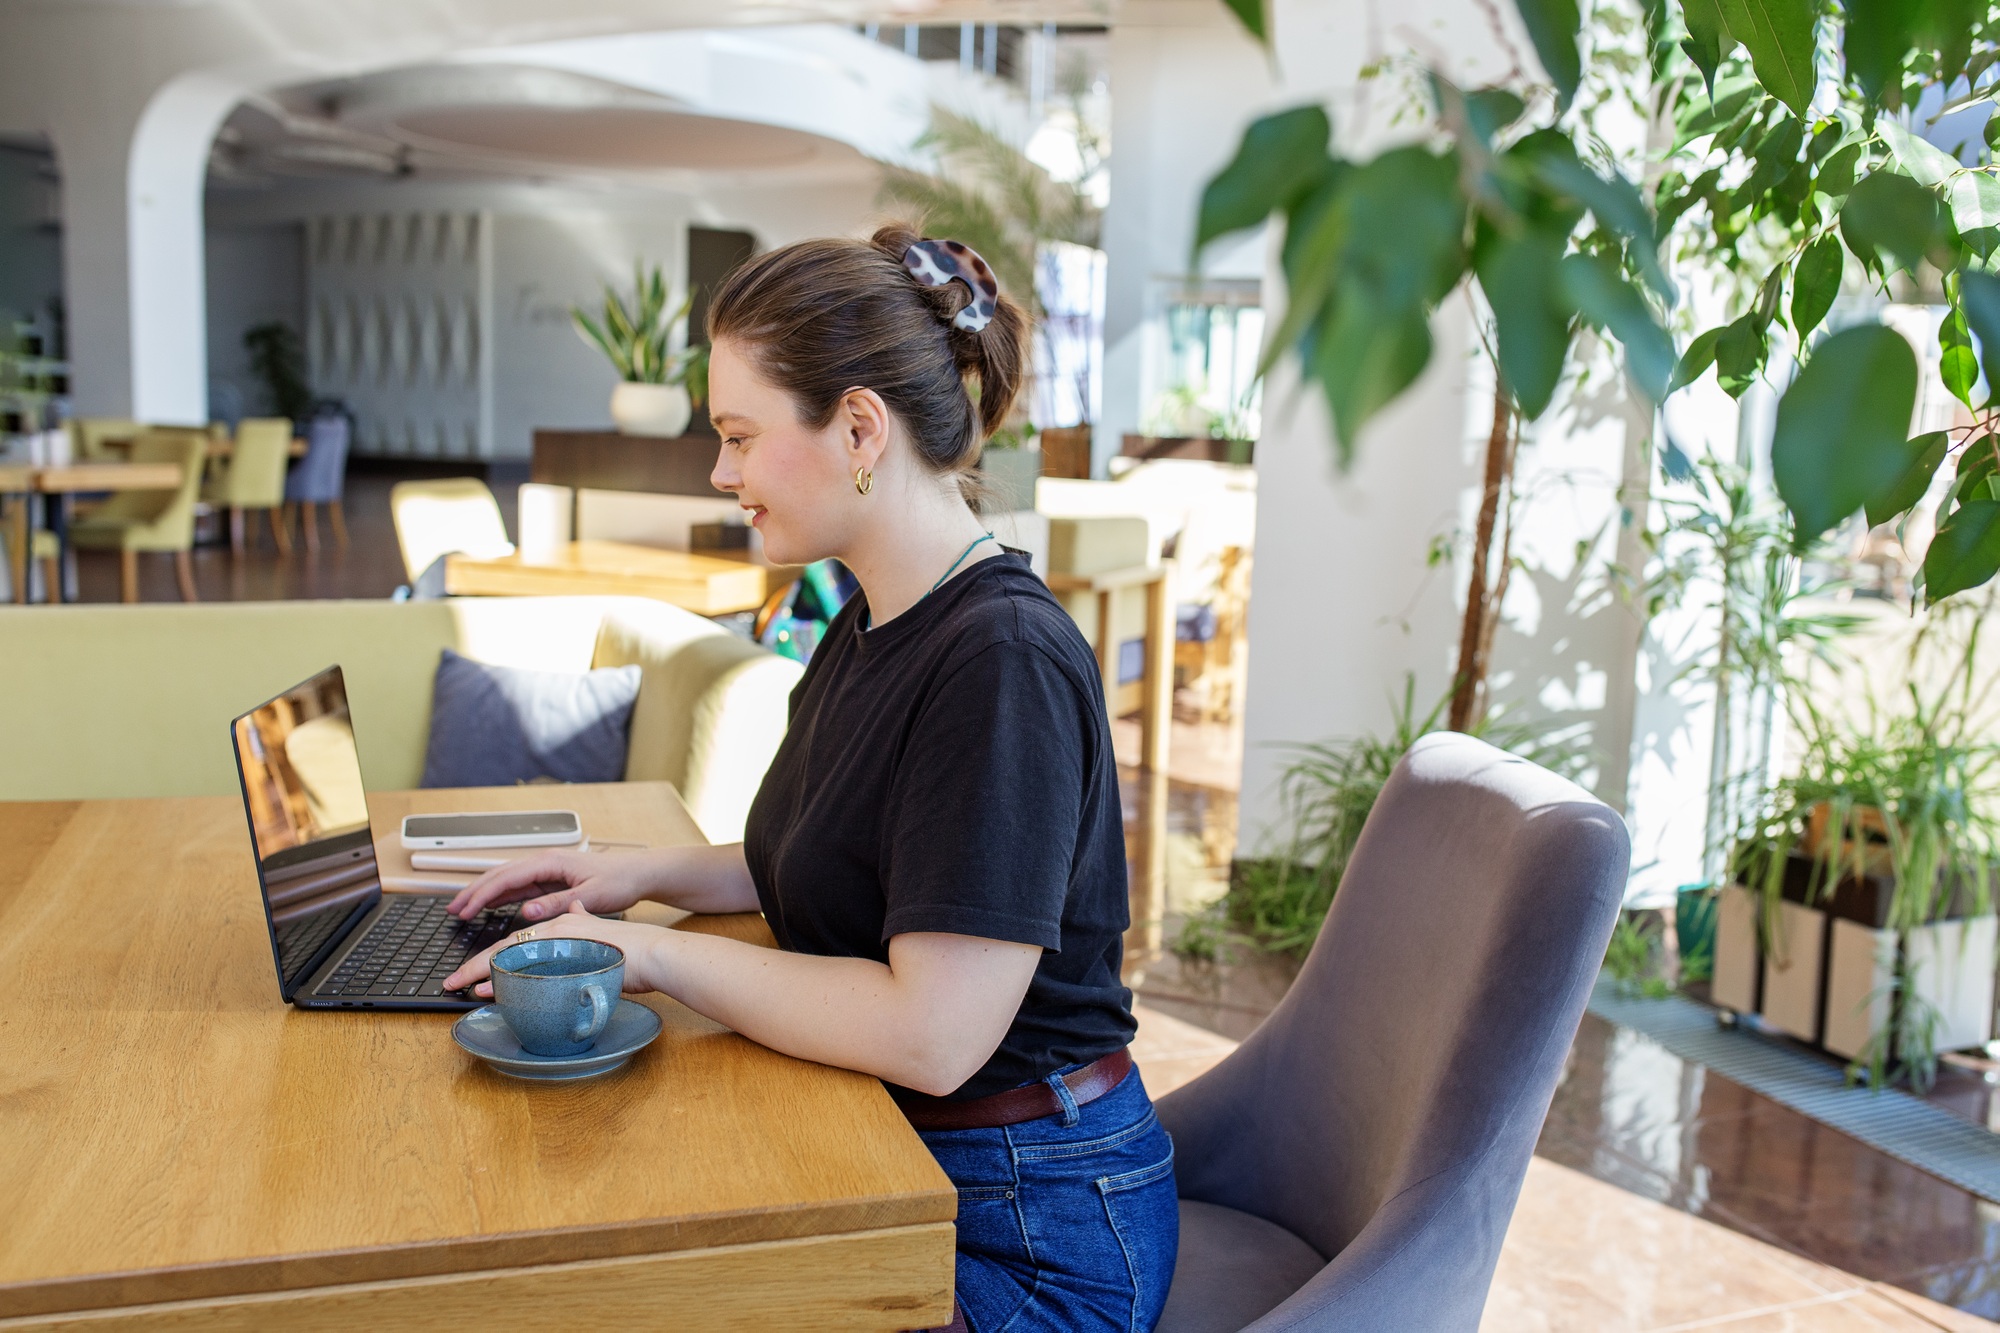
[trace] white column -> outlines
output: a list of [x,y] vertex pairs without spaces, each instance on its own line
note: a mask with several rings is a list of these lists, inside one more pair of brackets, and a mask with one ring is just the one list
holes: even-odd
[[127,237],[126,170],[131,139],[131,121],[79,116],[55,121],[51,132],[61,184],[63,285],[73,405],[78,416],[131,416],[132,396]]

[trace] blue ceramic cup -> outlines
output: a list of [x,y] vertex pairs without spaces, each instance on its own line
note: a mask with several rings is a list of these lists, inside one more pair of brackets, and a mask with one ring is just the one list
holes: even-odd
[[548,938],[517,943],[495,954],[491,966],[495,1005],[525,1050],[532,1054],[552,1057],[578,1055],[590,1049],[610,1018],[622,991],[624,955],[617,947],[588,939]]

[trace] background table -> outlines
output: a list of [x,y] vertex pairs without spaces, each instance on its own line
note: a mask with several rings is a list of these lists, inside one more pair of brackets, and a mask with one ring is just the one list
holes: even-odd
[[[305,1012],[281,1004],[240,805],[231,797],[0,805],[0,1026],[8,1059],[0,1072],[1,1317],[29,1328],[87,1312],[98,1325],[201,1328],[610,1327],[901,1329],[945,1323],[950,1315],[956,1194],[876,1080],[772,1053],[658,996],[643,997],[665,1020],[663,1036],[617,1075],[572,1085],[525,1084],[490,1072],[451,1043],[445,1014]],[[580,810],[587,833],[659,845],[701,838],[667,783],[372,794],[374,828],[389,839],[406,811],[560,806]],[[700,928],[767,939],[760,917],[700,918]],[[675,915],[649,906],[633,914],[664,921]]]
[[453,595],[633,595],[665,601],[702,615],[720,615],[759,608],[765,599],[766,576],[760,566],[715,557],[609,541],[579,541],[565,544],[545,556],[510,555],[485,559],[457,553],[446,558],[446,590]]
[[[46,519],[59,542],[59,587],[47,590],[48,601],[60,601],[74,595],[74,572],[67,536],[69,498],[76,493],[124,490],[172,490],[182,483],[181,467],[173,463],[81,462],[58,466],[0,465],[0,497],[42,495],[51,507]],[[32,512],[24,505],[9,521],[10,544],[8,549],[13,601],[25,604],[28,591],[28,567],[33,529]]]

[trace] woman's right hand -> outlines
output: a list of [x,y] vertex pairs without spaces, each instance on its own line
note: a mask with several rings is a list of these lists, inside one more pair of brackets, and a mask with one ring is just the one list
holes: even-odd
[[523,921],[541,921],[560,916],[575,902],[597,917],[620,913],[649,895],[646,890],[660,875],[650,856],[628,853],[587,853],[559,850],[521,858],[482,873],[452,899],[446,910],[463,919],[469,919],[485,908],[527,900],[519,911]]

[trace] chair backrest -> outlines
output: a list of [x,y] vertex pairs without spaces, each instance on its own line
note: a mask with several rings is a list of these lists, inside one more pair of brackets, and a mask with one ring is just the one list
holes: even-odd
[[285,476],[292,436],[292,422],[287,418],[246,418],[238,425],[233,447],[217,497],[221,502],[234,507],[273,508],[283,502]]
[[1616,918],[1628,875],[1629,835],[1617,814],[1577,785],[1463,734],[1423,737],[1398,766],[1369,816],[1321,934],[1291,990],[1265,1023],[1215,1070],[1160,1101],[1159,1115],[1176,1139],[1180,1194],[1257,1215],[1294,1232],[1331,1260],[1326,1269],[1267,1317],[1275,1327],[1306,1312],[1335,1311],[1341,1326],[1475,1329],[1522,1179]]
[[468,477],[399,482],[391,491],[392,514],[406,573],[412,582],[439,557],[459,552],[482,557],[508,554],[513,548],[506,536],[503,518],[493,494],[483,481]]
[[182,480],[175,490],[116,490],[91,516],[92,522],[144,525],[157,530],[157,541],[148,544],[151,549],[186,549],[192,547],[195,510],[207,457],[205,436],[183,429],[147,428],[133,439],[129,460],[136,463],[172,463],[181,468]]
[[145,428],[139,423],[130,419],[100,418],[74,418],[67,424],[76,457],[84,461],[100,461],[112,457],[112,451],[107,448],[107,442],[114,440],[128,441],[136,439]]
[[323,414],[313,418],[306,426],[307,453],[290,472],[285,484],[285,498],[290,501],[321,503],[339,500],[343,497],[346,465],[350,442],[350,422],[345,415]]

